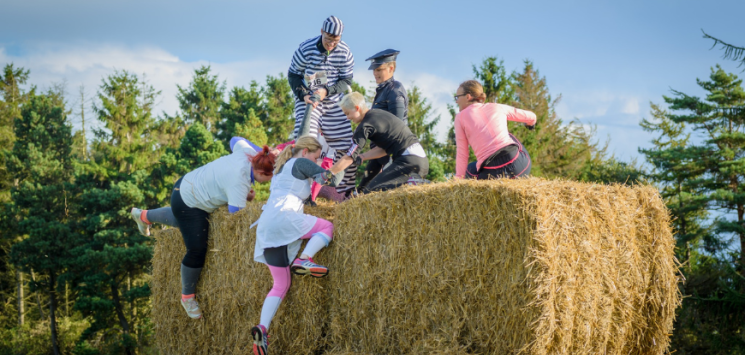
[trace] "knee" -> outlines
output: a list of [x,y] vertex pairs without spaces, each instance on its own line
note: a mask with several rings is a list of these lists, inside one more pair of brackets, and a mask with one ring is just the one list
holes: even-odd
[[207,252],[207,248],[201,248],[197,249],[187,249],[187,251],[182,262],[185,266],[192,268],[200,268],[204,266]]
[[319,232],[321,232],[325,234],[330,238],[328,239],[333,239],[333,232],[334,228],[333,224],[329,221],[324,219],[318,218],[318,222],[320,225]]

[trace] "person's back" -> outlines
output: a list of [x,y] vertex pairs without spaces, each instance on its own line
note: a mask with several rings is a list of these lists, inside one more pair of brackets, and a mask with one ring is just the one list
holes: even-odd
[[[517,139],[509,134],[507,120],[524,123],[530,128],[536,124],[537,119],[534,113],[507,105],[494,103],[484,103],[486,96],[480,83],[470,80],[461,84],[456,92],[455,99],[460,111],[456,116],[454,123],[454,127],[457,150],[456,159],[456,177],[464,178],[467,172],[471,177],[480,176],[484,169],[491,171],[479,178],[485,178],[489,175],[494,177],[503,176],[511,176],[515,177],[529,173],[529,156]],[[469,164],[469,146],[473,149],[478,161]],[[513,172],[518,165],[522,168],[526,163],[528,167]],[[525,155],[524,159],[516,160],[519,154]]]
[[180,189],[183,200],[189,206],[198,208],[211,212],[221,206],[227,204],[241,208],[246,206],[246,197],[250,189],[251,177],[251,170],[250,157],[256,154],[255,150],[246,144],[236,148],[231,154],[221,157],[186,174],[183,178]]

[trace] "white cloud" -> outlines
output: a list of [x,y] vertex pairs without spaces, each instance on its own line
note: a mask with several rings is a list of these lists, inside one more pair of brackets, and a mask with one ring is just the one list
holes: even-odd
[[[79,114],[79,87],[84,84],[87,97],[92,99],[103,78],[117,70],[126,70],[138,75],[144,75],[149,83],[162,92],[154,112],[159,113],[163,111],[173,115],[178,110],[177,93],[177,85],[187,86],[195,69],[202,65],[212,65],[213,74],[217,74],[221,80],[225,80],[228,86],[247,86],[251,80],[264,81],[267,74],[275,75],[286,70],[286,62],[254,61],[223,63],[211,63],[204,61],[185,62],[165,50],[155,47],[130,47],[108,44],[83,44],[71,45],[45,44],[29,48],[23,56],[8,55],[5,49],[0,47],[0,63],[14,63],[16,67],[22,67],[30,70],[30,83],[43,90],[55,83],[66,82],[69,103],[74,106],[75,115]],[[79,123],[73,117],[77,127]]]

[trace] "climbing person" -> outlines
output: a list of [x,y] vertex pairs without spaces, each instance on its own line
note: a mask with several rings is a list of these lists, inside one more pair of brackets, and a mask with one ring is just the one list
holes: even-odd
[[[408,123],[408,99],[406,90],[402,83],[394,79],[394,75],[397,65],[396,60],[400,51],[392,49],[386,49],[366,59],[372,62],[368,69],[372,70],[377,86],[375,95],[372,106],[373,109],[380,109],[389,112],[399,118],[405,123]],[[390,160],[390,156],[386,155],[380,158],[374,159],[368,161],[362,178],[358,187],[361,190],[377,175]],[[374,148],[375,144],[371,142],[370,149]]]
[[[333,173],[338,173],[353,163],[359,164],[366,160],[376,159],[388,155],[392,156],[392,164],[376,176],[362,189],[362,193],[367,193],[373,191],[383,191],[395,188],[408,182],[410,177],[425,177],[428,172],[429,164],[424,149],[404,121],[390,113],[379,109],[368,109],[363,96],[359,93],[355,92],[345,96],[340,103],[343,111],[349,120],[357,124],[349,151],[329,170]],[[359,153],[368,141],[376,144],[376,147],[363,154]]]
[[[330,16],[323,22],[320,35],[302,42],[294,53],[288,72],[288,79],[291,89],[295,96],[295,125],[293,137],[297,138],[301,132],[307,108],[312,108],[309,117],[309,130],[306,134],[316,138],[322,133],[328,147],[322,154],[331,159],[325,167],[337,160],[349,149],[352,133],[351,126],[337,104],[343,96],[343,92],[352,85],[354,58],[348,45],[341,39],[344,27],[342,21],[334,16]],[[336,188],[337,193],[347,193],[354,188],[355,182],[356,166],[350,166],[346,172],[344,180]],[[310,200],[314,200],[322,186],[314,185]]]
[[[455,116],[454,127],[457,153],[456,158],[456,178],[484,179],[505,177],[512,178],[523,177],[530,174],[531,166],[531,158],[519,140],[508,131],[507,121],[523,122],[529,129],[533,129],[537,119],[533,112],[498,103],[484,103],[486,96],[480,83],[474,80],[469,80],[460,84],[454,97],[459,108],[459,113]],[[478,161],[469,163],[469,145],[473,150]]]
[[[329,244],[333,236],[333,227],[332,222],[303,213],[304,203],[311,193],[311,181],[324,185],[336,185],[342,178],[342,174],[334,175],[317,165],[316,160],[321,156],[322,146],[314,137],[305,136],[297,139],[295,143],[286,146],[277,158],[273,177],[271,181],[269,198],[258,220],[254,253],[254,260],[267,265],[273,278],[273,286],[266,297],[261,312],[259,324],[251,329],[254,354],[266,355],[268,330],[271,322],[290,286],[290,272],[300,275],[309,275],[315,277],[322,277],[328,275],[328,268],[315,263],[313,257],[320,250]],[[304,238],[309,240],[300,256],[296,258]]]
[[160,210],[141,210],[133,208],[131,214],[142,234],[149,235],[149,225],[154,222],[168,224],[173,218],[181,233],[187,250],[181,264],[181,278],[182,288],[181,303],[189,317],[197,320],[203,316],[196,299],[196,286],[206,258],[209,229],[208,215],[221,206],[227,205],[230,213],[234,213],[245,207],[248,200],[253,198],[251,184],[255,182],[268,182],[273,175],[274,158],[266,145],[258,154],[245,139],[237,137],[231,140],[232,153],[217,159],[186,174],[175,183],[172,193],[170,211]]

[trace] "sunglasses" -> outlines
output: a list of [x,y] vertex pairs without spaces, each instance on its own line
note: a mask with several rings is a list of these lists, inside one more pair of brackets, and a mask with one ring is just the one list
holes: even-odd
[[457,100],[459,97],[467,95],[468,94],[462,94],[460,95],[454,95],[454,99]]

